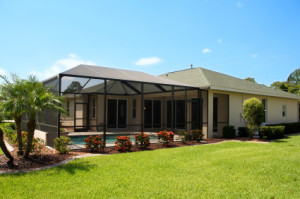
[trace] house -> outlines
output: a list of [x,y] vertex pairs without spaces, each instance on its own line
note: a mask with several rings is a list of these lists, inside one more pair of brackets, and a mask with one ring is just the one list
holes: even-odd
[[261,100],[264,106],[265,114],[264,124],[269,124],[283,122],[297,122],[299,114],[298,102],[299,96],[288,93],[265,86],[202,68],[194,68],[167,73],[159,76],[155,76],[142,72],[111,68],[86,65],[79,65],[43,82],[45,86],[50,88],[52,92],[59,94],[65,98],[65,107],[70,115],[59,115],[50,112],[44,113],[49,116],[39,122],[38,129],[52,135],[51,138],[60,135],[61,128],[76,132],[81,131],[89,131],[103,133],[105,137],[106,132],[157,132],[164,129],[175,131],[181,130],[202,129],[206,138],[218,137],[222,136],[222,127],[226,125],[233,125],[237,127],[246,126],[242,116],[242,107],[245,100],[252,97],[256,97]]

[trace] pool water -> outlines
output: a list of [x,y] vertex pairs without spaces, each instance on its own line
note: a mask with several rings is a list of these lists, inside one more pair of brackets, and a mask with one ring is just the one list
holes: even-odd
[[[116,141],[116,137],[119,136],[129,136],[131,141],[134,143],[135,141],[135,135],[106,135],[106,143],[108,144],[112,144]],[[88,135],[85,135],[81,136],[70,136],[70,138],[73,143],[73,144],[84,145],[85,145],[84,139],[89,137]],[[155,140],[156,142],[157,140],[157,136],[155,135],[149,135],[150,139],[150,142]],[[95,136],[94,134],[93,137]]]

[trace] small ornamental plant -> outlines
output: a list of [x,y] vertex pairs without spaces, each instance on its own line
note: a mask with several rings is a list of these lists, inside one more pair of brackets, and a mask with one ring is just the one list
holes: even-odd
[[200,129],[194,129],[196,130],[192,130],[190,131],[191,137],[193,141],[200,142],[203,138],[204,135]]
[[194,141],[196,142],[200,142],[203,138],[204,135],[201,130],[197,129],[196,130],[192,130],[187,132],[188,131],[180,131],[178,132],[179,136],[181,139],[182,143],[187,144],[185,143],[189,142],[193,143]]
[[90,150],[92,152],[103,152],[105,147],[105,142],[101,135],[98,135],[94,137],[90,135],[88,138],[84,139],[85,145],[85,150]]
[[142,133],[135,136],[135,144],[141,148],[144,149],[150,145],[150,139],[149,135]]
[[62,136],[60,137],[55,139],[54,142],[54,146],[57,151],[61,154],[66,154],[70,152],[70,149],[68,145],[71,144],[72,144],[72,142],[69,137]]
[[120,137],[116,137],[116,141],[114,142],[115,144],[115,148],[116,150],[124,152],[125,151],[130,151],[131,147],[132,147],[132,143],[129,136],[118,136]]
[[[34,137],[32,141],[32,147],[30,153],[32,153],[36,155],[40,155],[42,150],[45,145],[44,140],[43,140],[40,138],[36,138]],[[25,150],[25,149],[27,145],[27,132],[23,131],[22,130],[21,134],[23,150]]]
[[170,144],[169,143],[173,141],[174,133],[171,131],[161,131],[157,134],[159,142],[162,142],[165,147],[166,147]]

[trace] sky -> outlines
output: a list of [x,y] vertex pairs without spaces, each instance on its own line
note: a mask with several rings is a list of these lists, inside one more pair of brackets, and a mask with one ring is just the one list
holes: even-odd
[[141,71],[156,75],[168,72],[188,69],[192,63],[194,67],[201,67],[234,76],[239,78],[254,77],[258,83],[269,85],[275,81],[285,81],[290,73],[300,67],[300,1],[295,0],[195,0],[109,0],[105,1],[79,0],[68,1],[64,0],[38,1],[24,0],[0,0],[0,74],[5,75],[15,73],[24,78],[32,74],[43,80],[80,64],[86,64]]

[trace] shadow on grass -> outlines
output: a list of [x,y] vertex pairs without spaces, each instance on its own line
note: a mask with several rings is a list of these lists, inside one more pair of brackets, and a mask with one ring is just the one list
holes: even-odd
[[56,172],[66,172],[73,175],[77,173],[75,172],[82,171],[86,171],[86,172],[91,170],[91,169],[96,167],[96,165],[91,163],[88,161],[84,161],[75,159],[71,162],[64,165],[59,166],[55,168],[55,172],[52,173],[55,175],[58,173]]
[[281,139],[277,139],[272,141],[274,143],[287,143],[291,137],[291,136],[286,135],[286,137]]

